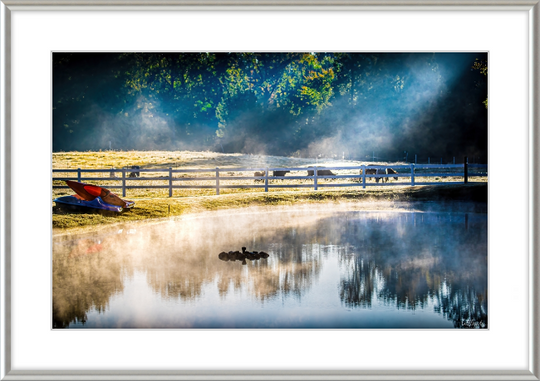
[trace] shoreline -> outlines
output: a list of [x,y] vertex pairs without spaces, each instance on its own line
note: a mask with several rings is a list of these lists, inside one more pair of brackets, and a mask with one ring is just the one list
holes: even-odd
[[133,198],[136,204],[134,209],[119,215],[109,216],[90,213],[58,213],[53,209],[52,219],[53,223],[52,236],[71,234],[79,234],[125,224],[147,223],[187,217],[192,215],[215,211],[237,210],[252,207],[262,208],[266,209],[280,207],[284,208],[296,205],[304,207],[311,205],[321,205],[326,203],[335,205],[354,206],[362,211],[377,208],[376,204],[385,203],[389,206],[406,202],[428,202],[449,203],[462,202],[485,203],[487,211],[488,189],[487,183],[470,183],[472,184],[418,186],[412,187],[394,187],[374,190],[334,191],[294,191],[284,192],[232,194],[217,196],[183,197],[177,198]]

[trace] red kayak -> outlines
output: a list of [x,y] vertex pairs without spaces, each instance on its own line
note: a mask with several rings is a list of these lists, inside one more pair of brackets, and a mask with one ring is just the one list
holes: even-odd
[[105,203],[125,208],[130,201],[127,202],[123,200],[115,194],[109,191],[108,189],[93,185],[67,180],[66,182],[69,187],[73,190],[84,200],[88,201],[92,201],[99,196]]

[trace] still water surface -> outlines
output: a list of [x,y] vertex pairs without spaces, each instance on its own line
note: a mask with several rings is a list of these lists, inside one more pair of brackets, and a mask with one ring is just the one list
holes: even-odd
[[[293,210],[246,212],[235,212],[229,215],[214,213],[159,224],[114,228],[99,234],[55,237],[53,241],[53,328],[487,328],[487,213],[435,210],[415,205],[391,210],[365,211],[334,211],[329,207],[317,210]],[[264,251],[270,255],[266,260],[224,261],[218,258],[219,253],[240,250],[243,245],[250,251]]]

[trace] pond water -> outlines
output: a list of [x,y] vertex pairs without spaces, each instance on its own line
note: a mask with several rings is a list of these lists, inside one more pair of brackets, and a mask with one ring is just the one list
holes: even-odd
[[[415,204],[384,210],[336,210],[331,206],[317,209],[238,211],[229,214],[213,213],[149,225],[134,225],[86,235],[54,237],[53,245],[53,328],[487,328],[487,214],[475,207],[445,209]],[[248,250],[268,253],[268,258],[226,261],[217,257],[221,252],[240,251],[243,246]]]

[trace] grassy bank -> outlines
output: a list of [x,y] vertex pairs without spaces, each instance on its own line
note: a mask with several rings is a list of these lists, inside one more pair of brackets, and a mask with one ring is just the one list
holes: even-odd
[[102,225],[140,221],[149,219],[164,218],[184,215],[190,213],[253,206],[286,206],[296,204],[325,203],[366,203],[380,201],[409,202],[420,201],[466,201],[487,202],[487,183],[480,184],[423,186],[411,187],[390,187],[374,189],[358,190],[293,191],[265,193],[235,193],[217,196],[158,198],[129,198],[137,202],[134,209],[119,215],[109,216],[94,214],[62,213],[58,211],[53,211],[53,228],[55,233],[62,231],[71,230],[75,231]]

